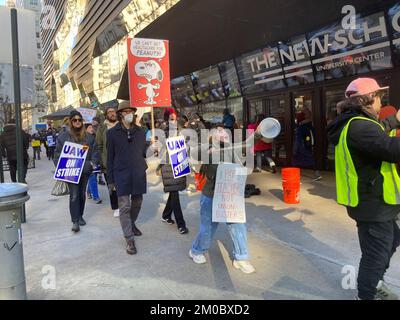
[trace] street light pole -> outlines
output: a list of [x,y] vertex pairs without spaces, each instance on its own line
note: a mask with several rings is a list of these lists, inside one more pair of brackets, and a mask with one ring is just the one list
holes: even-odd
[[[20,183],[25,183],[23,174],[24,170],[23,147],[22,133],[21,112],[21,101],[20,78],[19,51],[18,34],[18,28],[17,11],[15,8],[11,8],[11,24],[12,46],[13,73],[14,87],[15,118],[16,126],[17,163],[18,181]],[[23,206],[21,216],[21,222],[26,222],[25,206]]]

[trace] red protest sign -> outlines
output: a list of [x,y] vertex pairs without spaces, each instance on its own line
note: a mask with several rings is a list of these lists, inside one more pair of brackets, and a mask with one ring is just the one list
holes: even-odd
[[164,40],[133,38],[128,38],[127,44],[128,48],[128,60],[130,99],[132,107],[164,107],[171,106],[170,78],[169,59],[169,42]]

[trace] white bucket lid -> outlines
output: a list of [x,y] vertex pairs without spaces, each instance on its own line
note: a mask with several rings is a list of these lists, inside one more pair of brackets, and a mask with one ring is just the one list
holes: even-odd
[[280,135],[281,130],[281,126],[280,123],[277,119],[273,118],[266,118],[260,123],[259,127],[259,131],[261,135],[265,138],[269,139],[273,139]]

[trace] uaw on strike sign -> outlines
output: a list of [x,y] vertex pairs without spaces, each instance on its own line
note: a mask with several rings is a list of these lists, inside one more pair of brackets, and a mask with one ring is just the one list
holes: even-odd
[[128,67],[130,98],[131,107],[167,107],[171,106],[170,78],[169,57],[169,42],[165,40],[134,38],[127,38],[128,52]]
[[189,159],[184,136],[176,137],[167,139],[166,143],[170,161],[174,177],[176,179],[190,174],[190,166]]
[[65,142],[58,163],[54,176],[54,179],[57,180],[64,181],[69,183],[78,184],[80,180],[86,159],[89,147],[69,142]]

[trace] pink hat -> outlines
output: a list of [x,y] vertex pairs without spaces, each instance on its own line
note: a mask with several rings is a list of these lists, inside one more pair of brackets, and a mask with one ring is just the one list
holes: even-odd
[[350,83],[346,90],[345,94],[346,98],[355,97],[370,94],[379,91],[388,89],[390,87],[380,87],[376,80],[375,80],[371,78],[359,78]]

